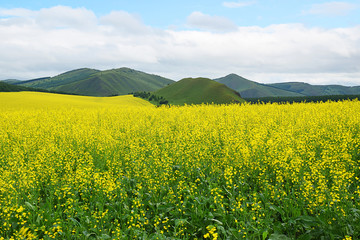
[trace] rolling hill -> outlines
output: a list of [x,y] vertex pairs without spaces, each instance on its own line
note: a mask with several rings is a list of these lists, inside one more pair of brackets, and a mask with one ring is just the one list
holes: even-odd
[[44,89],[55,90],[59,87],[68,84],[85,79],[91,75],[92,74],[99,72],[99,70],[92,69],[86,68],[82,68],[63,73],[54,77],[47,77],[30,80],[16,83],[18,85],[20,85],[30,87],[40,88]]
[[64,92],[69,92],[83,95],[96,96],[100,96],[123,95],[138,91],[154,91],[159,89],[173,82],[172,80],[138,71],[127,68],[119,68],[121,69],[116,69],[104,71],[99,72],[91,75],[86,79],[69,84],[60,86],[57,89]]
[[261,84],[244,78],[235,74],[231,74],[224,77],[215,79],[214,80],[220,83],[224,84],[229,87],[240,93],[240,95],[244,98],[270,97],[290,96],[305,96],[301,93],[291,91],[284,89],[274,87],[270,85]]
[[4,80],[1,80],[0,82],[11,84],[14,84],[22,82],[21,80],[13,79],[8,79]]
[[[11,79],[0,81],[1,83],[5,84],[9,83],[15,86],[34,88],[29,91],[48,91],[62,93],[92,96],[105,96],[124,95],[135,92],[155,92],[162,88],[175,82],[174,81],[163,77],[127,68],[121,68],[102,71],[88,68],[82,68],[66,72],[56,76],[39,78],[26,81],[22,81]],[[221,83],[241,94],[242,98],[286,97],[320,96],[335,95],[360,95],[360,86],[353,87],[349,87],[338,85],[315,85],[299,82],[291,82],[268,84],[263,84],[255,82],[234,74],[230,74],[224,77],[215,79],[216,82]],[[199,97],[195,100],[195,90],[204,91],[210,86],[206,85],[201,87],[198,83],[195,88],[187,88],[182,85],[177,85],[170,91],[179,96],[174,102],[182,103],[181,96],[188,96],[190,102],[194,101],[197,102],[201,101]],[[7,91],[27,91],[20,88],[13,88],[7,85],[1,85]],[[211,101],[208,94],[205,94],[204,102]],[[212,92],[215,94],[214,99],[217,99],[216,92]],[[184,89],[190,92],[185,94]],[[181,88],[179,91],[175,88]],[[166,92],[161,92],[166,95]]]
[[0,92],[20,92],[24,91],[39,92],[57,93],[60,93],[61,95],[61,92],[59,92],[43,89],[34,88],[30,87],[20,86],[12,84],[6,82],[0,81]]
[[312,85],[307,83],[299,82],[285,82],[287,83],[282,83],[268,84],[268,85],[276,88],[294,92],[307,96],[315,96],[336,95],[356,95],[360,94],[360,86],[349,87],[340,85]]
[[64,73],[54,77],[31,80],[22,82],[16,84],[22,86],[33,87],[63,92],[73,94],[92,96],[102,96],[125,95],[132,92],[141,91],[155,91],[165,86],[174,82],[173,80],[127,68],[122,68],[102,71],[87,68],[83,68]]
[[59,92],[61,91],[49,90],[45,89],[28,87],[11,84],[1,81],[0,82],[0,92],[25,92],[23,91],[30,92],[38,92],[49,93],[64,94],[68,94],[70,93]]
[[28,91],[34,91],[34,89],[22,86],[19,86],[8,83],[1,81],[0,82],[0,92],[11,92]]
[[229,88],[223,84],[216,82],[210,79],[204,78],[187,78],[182,80],[181,80],[154,92],[155,95],[164,97],[171,104],[177,105],[190,104],[213,103],[219,104],[223,104],[237,102],[244,102],[237,92]]

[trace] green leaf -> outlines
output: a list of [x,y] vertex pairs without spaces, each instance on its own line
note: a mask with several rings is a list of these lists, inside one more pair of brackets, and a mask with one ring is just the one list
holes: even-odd
[[282,216],[284,213],[283,209],[281,209],[281,208],[274,205],[270,205],[269,208],[274,211],[280,213]]
[[183,225],[184,224],[189,222],[185,219],[176,219],[175,222],[175,226]]
[[75,225],[81,226],[80,222],[74,218],[70,217],[69,220],[71,220],[74,224],[75,222]]
[[316,218],[315,217],[307,216],[300,216],[298,217],[294,220],[299,221],[307,222],[311,223],[318,222]]
[[106,234],[103,234],[99,237],[97,238],[102,239],[111,239],[111,237],[110,236]]
[[213,218],[214,219],[208,219],[215,222],[219,224],[219,225],[223,225],[223,223],[222,222],[218,220]]
[[269,231],[264,231],[262,235],[262,239],[265,240],[267,237],[269,233],[267,232]]
[[29,208],[34,211],[36,210],[36,207],[29,203],[30,202],[25,202],[25,205]]
[[304,234],[303,234],[297,237],[298,240],[309,240],[313,239],[310,233],[306,233]]
[[271,234],[268,240],[290,240],[292,239],[283,234],[274,233],[272,234]]

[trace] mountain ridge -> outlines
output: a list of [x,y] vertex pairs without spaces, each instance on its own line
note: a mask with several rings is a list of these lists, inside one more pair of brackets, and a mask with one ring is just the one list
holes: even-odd
[[308,83],[302,82],[284,82],[280,83],[276,83],[270,84],[267,85],[272,86],[280,89],[293,91],[302,94],[306,96],[316,96],[337,95],[353,95],[360,94],[360,86],[345,86],[336,84],[322,85],[313,85]]
[[[125,67],[100,71],[90,68],[81,68],[68,71],[52,77],[45,77],[23,81],[12,79],[0,81],[14,85],[61,92],[71,94],[94,96],[106,96],[123,95],[140,91],[155,92],[166,86],[176,82],[170,79]],[[223,77],[212,80],[223,84],[239,93],[244,98],[281,97],[325,96],[328,95],[356,95],[360,94],[360,86],[346,86],[333,84],[325,85],[314,85],[303,82],[286,82],[266,84],[253,81],[240,76],[234,73],[232,73]]]
[[276,88],[270,86],[246,79],[236,74],[233,73],[221,78],[213,79],[216,81],[224,84],[240,93],[240,95],[244,98],[266,97],[271,96],[303,96],[303,95],[295,92]]

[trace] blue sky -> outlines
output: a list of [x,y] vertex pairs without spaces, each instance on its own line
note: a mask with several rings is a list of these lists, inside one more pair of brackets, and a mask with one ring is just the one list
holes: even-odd
[[113,0],[93,1],[57,1],[53,0],[23,1],[18,0],[8,1],[0,0],[0,33],[2,37],[0,41],[0,79],[11,78],[27,79],[35,77],[50,76],[79,67],[88,67],[104,69],[126,66],[178,80],[184,77],[195,77],[200,76],[214,78],[231,73],[235,73],[259,82],[303,81],[317,84],[334,83],[349,85],[360,85],[360,6],[360,1],[292,1],[275,0],[217,1],[213,0],[189,1],[117,1]]
[[[84,7],[92,11],[98,16],[102,16],[107,14],[112,11],[122,10],[134,14],[139,15],[146,24],[156,27],[163,28],[174,26],[183,27],[184,19],[192,13],[196,11],[205,13],[209,15],[225,17],[232,21],[239,26],[260,26],[264,27],[273,24],[296,23],[301,23],[311,27],[322,27],[326,28],[343,27],[358,25],[360,20],[360,0],[345,1],[341,1],[285,0],[269,0],[227,1],[209,0],[191,1],[187,0],[181,1],[161,1],[135,0],[131,1],[115,0],[96,1],[76,0],[65,0],[61,1],[51,0],[40,0],[36,1],[20,0],[6,1],[0,0],[1,8],[25,8],[33,10],[38,10],[42,8],[47,8],[59,5],[70,6],[75,8]],[[317,8],[322,9],[322,11],[313,11]],[[326,3],[331,3],[327,7]]]

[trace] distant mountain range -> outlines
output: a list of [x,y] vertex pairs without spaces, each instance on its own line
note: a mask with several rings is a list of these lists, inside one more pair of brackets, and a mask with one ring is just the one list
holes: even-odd
[[360,94],[360,86],[349,87],[340,85],[312,85],[307,83],[297,82],[284,82],[286,83],[282,83],[268,84],[268,85],[276,88],[294,92],[305,95],[306,96],[314,96],[335,95],[356,95]]
[[356,95],[360,94],[360,86],[349,87],[340,85],[312,85],[307,83],[297,82],[291,82],[268,84],[262,84],[246,79],[235,74],[231,74],[222,78],[214,79],[214,80],[224,84],[233,89],[239,92],[243,98],[250,98],[273,97],[284,97],[307,96],[314,96],[337,95]]
[[114,69],[102,71],[94,69],[82,68],[63,73],[54,77],[47,77],[23,81],[12,79],[1,81],[0,91],[34,91],[39,90],[91,96],[104,96],[123,95],[135,92],[146,91],[163,97],[171,103],[176,104],[210,102],[219,103],[224,103],[242,101],[238,94],[243,98],[282,97],[296,97],[313,96],[336,95],[360,95],[360,86],[350,87],[338,85],[314,85],[298,82],[292,82],[268,84],[263,84],[255,82],[234,74],[230,74],[224,77],[212,80],[203,78],[198,78],[194,79],[190,78],[181,80],[177,82],[167,78],[127,68]]
[[270,86],[271,85],[262,84],[249,80],[235,74],[231,74],[224,77],[220,78],[214,80],[220,83],[222,83],[240,93],[243,98],[255,98],[272,96],[276,97],[281,96],[304,96],[304,95],[296,92]]

